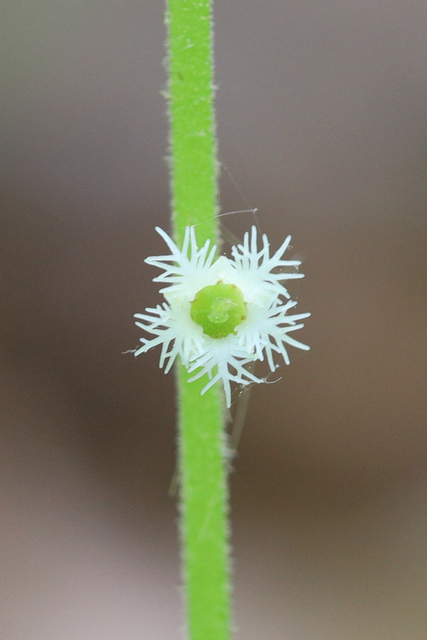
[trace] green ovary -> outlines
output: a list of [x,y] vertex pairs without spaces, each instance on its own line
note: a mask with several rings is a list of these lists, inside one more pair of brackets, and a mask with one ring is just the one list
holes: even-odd
[[237,326],[247,317],[247,308],[241,291],[236,285],[224,283],[220,280],[217,284],[205,287],[198,292],[191,304],[191,316],[193,320],[203,328],[204,333],[214,338],[222,338],[227,336],[236,332]]

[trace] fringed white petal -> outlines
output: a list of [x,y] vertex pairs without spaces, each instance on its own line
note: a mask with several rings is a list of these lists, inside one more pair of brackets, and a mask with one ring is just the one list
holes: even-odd
[[[181,251],[165,231],[155,228],[170,249],[170,254],[146,258],[145,262],[164,271],[153,280],[165,284],[161,290],[166,302],[154,308],[147,308],[144,313],[135,315],[137,325],[153,337],[140,339],[142,344],[134,353],[138,355],[160,345],[161,351],[159,365],[168,373],[178,356],[192,376],[190,382],[207,375],[208,381],[202,391],[204,393],[219,380],[223,383],[227,407],[231,405],[231,382],[243,385],[264,382],[246,368],[251,362],[266,360],[271,371],[277,369],[276,356],[289,365],[288,345],[307,351],[308,346],[288,335],[304,326],[300,321],[308,317],[309,313],[287,315],[298,304],[292,300],[282,281],[304,277],[296,271],[300,264],[298,260],[283,260],[283,256],[289,245],[291,237],[287,237],[278,250],[270,256],[270,244],[266,234],[262,235],[262,247],[258,247],[257,229],[254,225],[245,235],[242,243],[232,247],[230,259],[223,256],[216,258],[217,248],[208,241],[198,249],[194,227],[186,227]],[[193,321],[190,314],[192,301],[200,290],[219,281],[233,284],[241,290],[247,307],[247,317],[236,329],[235,333],[223,338],[213,338],[203,333],[203,328]]]

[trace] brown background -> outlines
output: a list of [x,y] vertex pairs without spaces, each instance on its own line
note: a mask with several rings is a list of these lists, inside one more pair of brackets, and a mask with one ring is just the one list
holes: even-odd
[[[219,0],[215,6],[217,103],[221,163],[221,209],[225,212],[256,205],[260,224],[276,247],[289,232],[307,278],[292,289],[301,310],[313,312],[301,337],[313,347],[308,354],[293,353],[294,361],[278,383],[254,388],[239,453],[231,480],[237,638],[243,640],[424,640],[427,626],[426,229],[427,181],[427,4],[422,0],[301,1]],[[169,226],[166,130],[163,5],[155,0],[9,2],[2,9],[1,40],[3,50],[1,183],[2,307],[1,407],[1,637],[10,640],[177,640],[182,637],[175,502],[166,496],[175,460],[173,378],[157,370],[158,351],[137,359],[121,354],[139,342],[131,315],[159,301],[143,257],[163,250],[153,226]],[[253,219],[242,213],[226,221],[240,237]]]

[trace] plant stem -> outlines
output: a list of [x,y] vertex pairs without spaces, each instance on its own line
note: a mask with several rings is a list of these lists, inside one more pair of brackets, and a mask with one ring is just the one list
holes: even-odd
[[[178,390],[178,429],[180,488],[180,523],[188,634],[189,640],[228,640],[230,636],[229,536],[227,479],[224,455],[225,450],[222,397],[218,388],[211,388],[203,397],[199,394],[206,381],[187,382],[189,376],[183,367],[179,365],[177,378]],[[170,121],[171,131],[171,153],[172,219],[175,239],[180,246],[186,225],[195,225],[199,247],[208,237],[214,243],[218,242],[217,201],[217,166],[213,94],[212,11],[211,0],[168,0],[167,20],[168,30]]]

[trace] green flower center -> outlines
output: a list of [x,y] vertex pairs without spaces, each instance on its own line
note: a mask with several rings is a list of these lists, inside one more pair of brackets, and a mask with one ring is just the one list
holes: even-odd
[[214,338],[222,338],[227,336],[236,332],[236,327],[247,317],[247,308],[241,291],[235,284],[226,284],[220,281],[215,285],[206,286],[198,292],[191,304],[191,316],[193,320],[203,328],[204,333]]

